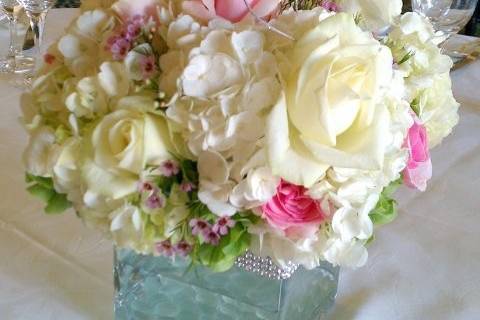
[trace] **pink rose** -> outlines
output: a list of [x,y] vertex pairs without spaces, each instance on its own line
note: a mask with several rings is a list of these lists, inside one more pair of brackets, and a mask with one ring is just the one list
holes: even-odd
[[405,139],[404,147],[408,149],[409,153],[409,159],[406,167],[403,173],[404,183],[408,186],[417,189],[421,191],[425,191],[427,185],[427,181],[432,177],[432,165],[429,152],[426,129],[415,114],[413,116],[414,120],[414,124],[409,130],[406,140]]
[[[185,12],[204,21],[208,21],[216,17],[221,17],[234,23],[240,21],[251,13],[243,0],[192,0],[183,2],[183,8]],[[279,6],[281,0],[246,0],[246,2],[252,10],[252,11],[256,16],[261,18],[266,17],[273,13]]]
[[292,184],[282,180],[277,189],[277,193],[269,202],[262,206],[263,217],[267,220],[270,225],[284,231],[288,237],[305,237],[313,234],[317,229],[321,222],[325,220],[325,215],[320,207],[320,203],[310,197],[306,194],[307,190],[306,188]]

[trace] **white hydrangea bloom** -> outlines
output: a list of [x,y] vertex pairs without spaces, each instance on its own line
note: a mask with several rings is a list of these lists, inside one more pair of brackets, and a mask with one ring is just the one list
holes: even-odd
[[95,72],[101,57],[104,50],[103,46],[104,42],[115,25],[113,16],[104,11],[99,9],[84,12],[67,30],[67,32],[59,41],[57,47],[60,53],[63,55],[65,64],[74,75],[82,77],[91,74]]
[[430,149],[434,147],[440,143],[442,139],[450,133],[452,129],[458,122],[458,105],[453,96],[449,72],[452,65],[451,59],[447,56],[442,54],[437,44],[444,39],[436,35],[430,22],[425,18],[415,13],[406,13],[400,17],[388,37],[388,44],[391,48],[394,56],[398,62],[408,54],[410,58],[399,65],[399,71],[403,73],[405,88],[404,98],[415,105],[416,111],[427,129]]
[[[167,112],[167,116],[176,123],[177,129],[187,141],[190,150],[195,156],[199,156],[199,164],[204,157],[214,157],[224,170],[221,179],[216,183],[208,177],[207,170],[200,170],[201,183],[199,193],[202,201],[208,204],[214,213],[231,215],[246,202],[252,203],[264,203],[272,193],[272,184],[262,182],[264,178],[272,183],[277,180],[271,176],[266,178],[266,172],[262,173],[263,178],[258,177],[258,172],[239,174],[243,167],[260,147],[257,142],[264,136],[265,110],[275,104],[281,86],[276,78],[277,68],[274,56],[266,51],[265,32],[250,30],[211,29],[206,34],[200,44],[190,51],[186,65],[181,74],[178,87],[183,96],[174,100]],[[216,24],[211,22],[209,28],[213,28]],[[195,30],[190,38],[194,38],[197,31]],[[248,175],[247,182],[241,183]],[[215,166],[216,173],[221,169]],[[235,195],[230,196],[235,188]],[[240,189],[245,193],[241,196]]]

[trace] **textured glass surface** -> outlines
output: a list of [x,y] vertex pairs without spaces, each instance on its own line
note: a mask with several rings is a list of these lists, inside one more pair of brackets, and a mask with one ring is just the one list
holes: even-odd
[[199,319],[203,320],[230,319],[307,320],[320,319],[334,303],[338,280],[338,269],[326,264],[314,270],[299,268],[291,278],[286,280],[272,280],[236,267],[224,273],[215,273],[204,267],[196,267],[187,271],[190,262],[184,259],[171,260],[167,258],[139,255],[129,250],[117,249],[115,253],[115,319],[121,320],[162,319],[189,320]]

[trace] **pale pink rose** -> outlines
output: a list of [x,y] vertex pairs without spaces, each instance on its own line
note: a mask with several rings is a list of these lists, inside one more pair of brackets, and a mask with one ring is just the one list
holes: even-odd
[[311,236],[317,230],[319,225],[325,220],[326,216],[322,210],[319,202],[308,196],[306,188],[292,184],[282,180],[277,189],[277,194],[268,202],[262,206],[263,217],[267,220],[270,225],[284,231],[288,237],[298,238]]
[[426,129],[415,114],[413,115],[414,123],[408,132],[408,134],[404,144],[404,147],[408,149],[409,153],[409,158],[407,166],[403,172],[404,183],[408,186],[417,189],[421,191],[425,191],[427,185],[427,181],[432,177],[432,165],[429,152],[427,134]]
[[[244,0],[192,0],[183,2],[183,8],[185,12],[201,20],[208,21],[216,17],[221,17],[234,23],[240,21],[250,14],[248,7],[245,4]],[[281,0],[246,0],[246,2],[256,16],[260,18],[268,17],[278,9]]]

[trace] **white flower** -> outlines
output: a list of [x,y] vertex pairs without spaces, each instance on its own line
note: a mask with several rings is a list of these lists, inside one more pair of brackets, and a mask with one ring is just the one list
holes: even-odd
[[259,168],[251,169],[248,173],[247,178],[243,180],[234,188],[230,197],[230,202],[237,207],[248,208],[246,209],[257,207],[269,201],[276,193],[276,189],[280,182],[280,178],[274,176],[269,168],[264,166]]
[[[360,239],[367,240],[372,235],[373,229],[373,224],[371,220],[368,215],[368,212],[361,213],[354,209],[349,207],[343,207],[336,211],[333,217],[332,224],[333,231],[338,234],[342,241],[350,241],[355,238]],[[378,202],[378,196],[377,199]]]
[[420,118],[427,128],[430,149],[440,143],[442,139],[450,133],[452,129],[458,122],[458,105],[453,96],[449,72],[452,65],[451,59],[447,56],[442,54],[438,46],[438,37],[434,33],[431,23],[426,19],[415,13],[406,13],[401,17],[388,36],[390,46],[397,61],[409,53],[410,58],[399,66],[404,75],[405,93],[405,99],[412,104]]
[[59,51],[64,57],[66,65],[74,75],[82,77],[94,73],[98,66],[99,58],[103,50],[102,43],[114,26],[114,18],[102,10],[86,11],[68,28],[67,33],[59,41],[57,46]]
[[298,263],[308,269],[312,269],[316,267],[320,264],[327,239],[322,233],[318,233],[310,238],[302,239],[298,241],[294,241],[288,238],[282,233],[278,233],[278,230],[274,230],[270,227],[266,225],[261,224],[249,227],[249,231],[252,235],[252,239],[250,249],[254,254],[265,257],[270,257],[274,262],[280,266],[286,267],[291,262]]
[[177,19],[170,23],[168,27],[167,39],[167,44],[170,49],[190,49],[199,44],[201,40],[201,33],[202,29],[201,25],[190,16],[186,15],[180,15]]
[[435,77],[431,87],[419,92],[417,98],[418,104],[419,116],[427,129],[429,147],[432,148],[439,144],[445,137],[451,133],[453,127],[457,125],[459,120],[458,110],[459,104],[453,96],[451,80],[448,72]]
[[219,53],[214,55],[198,55],[194,57],[184,71],[182,77],[182,86],[185,94],[192,97],[203,98],[209,97],[240,84],[243,80],[242,70],[236,61],[227,55]]
[[127,110],[117,110],[104,117],[100,123],[96,126],[92,136],[92,142],[95,154],[95,162],[105,168],[120,169],[139,174],[144,168],[146,164],[159,165],[164,161],[171,158],[169,151],[170,144],[167,126],[165,120],[160,116]]
[[111,97],[119,98],[128,94],[130,86],[130,82],[127,71],[126,67],[122,64],[118,62],[104,62],[100,67],[100,72],[98,75],[98,77],[100,84],[107,94]]
[[96,116],[105,114],[108,110],[107,97],[100,85],[97,77],[87,77],[80,80],[76,86],[76,90],[69,95],[65,101],[67,108],[78,117],[83,117],[91,119]]
[[388,112],[382,102],[385,89],[389,86],[393,73],[391,67],[392,59],[389,49],[379,44],[369,33],[361,31],[355,24],[352,17],[346,14],[338,14],[322,21],[301,39],[297,41],[291,53],[291,61],[294,71],[284,75],[286,82],[285,94],[281,97],[269,116],[267,124],[267,147],[269,154],[269,162],[275,174],[297,185],[311,186],[321,178],[328,167],[333,166],[371,170],[381,169],[386,148],[385,137],[390,121]]
[[117,209],[110,214],[111,223],[110,228],[114,241],[118,246],[132,248],[141,252],[145,252],[145,246],[142,241],[143,235],[143,228],[144,222],[140,211],[138,207],[128,204],[126,204]]
[[[406,82],[407,86],[419,87],[427,87],[431,85],[431,76],[435,74],[449,72],[452,65],[451,59],[447,56],[442,54],[437,45],[437,38],[430,22],[425,18],[416,13],[409,12],[401,16],[388,35],[389,45],[397,63],[404,58],[408,53],[411,57],[398,67],[405,73],[405,77],[409,78]],[[410,87],[406,89],[412,90]]]
[[82,201],[76,202],[73,203],[75,209],[80,217],[88,227],[95,229],[100,230],[110,237],[110,228],[111,220],[109,216],[112,212],[120,207],[124,204],[124,200],[114,200],[110,198],[104,197],[90,191],[86,191],[83,195]]
[[360,14],[361,24],[365,26],[366,29],[373,31],[380,30],[390,25],[393,21],[393,19],[400,15],[402,10],[403,2],[402,0],[337,0],[342,11],[348,12],[354,14]]
[[81,153],[81,139],[77,138],[69,138],[62,146],[55,164],[53,168],[53,178],[55,189],[61,193],[67,194],[69,200],[76,203],[81,202],[82,198],[81,189],[81,178],[79,164]]
[[53,168],[58,156],[59,147],[56,143],[55,131],[49,127],[44,126],[35,130],[31,134],[29,143],[23,155],[23,158],[27,172],[36,176],[51,177]]
[[343,241],[340,239],[332,238],[328,240],[327,250],[325,250],[324,255],[325,260],[333,264],[347,267],[354,268],[364,266],[368,258],[368,253],[365,247],[361,241],[351,240],[353,241]]
[[226,160],[218,153],[209,151],[205,151],[199,155],[198,162],[198,170],[200,181],[198,195],[199,199],[214,213],[219,216],[231,216],[236,213],[237,209],[228,202],[230,194],[233,188],[234,183],[228,179],[229,177],[229,169]]

